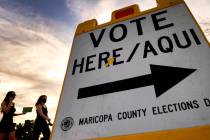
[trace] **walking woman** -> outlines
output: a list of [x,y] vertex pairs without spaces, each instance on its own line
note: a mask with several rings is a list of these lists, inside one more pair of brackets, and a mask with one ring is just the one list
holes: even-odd
[[14,91],[9,91],[1,104],[1,113],[3,113],[3,117],[0,123],[0,140],[16,140],[15,134],[15,130],[13,122],[13,116],[23,115],[23,113],[17,114],[15,114],[16,109],[15,108],[15,103],[12,101],[14,100],[16,95]]
[[41,95],[37,101],[35,105],[36,107],[37,116],[35,121],[33,133],[33,140],[37,140],[39,139],[40,133],[42,133],[44,137],[43,140],[49,140],[50,136],[50,133],[49,124],[51,124],[50,121],[51,120],[48,116],[48,112],[47,108],[45,104],[47,100],[47,96],[45,95]]

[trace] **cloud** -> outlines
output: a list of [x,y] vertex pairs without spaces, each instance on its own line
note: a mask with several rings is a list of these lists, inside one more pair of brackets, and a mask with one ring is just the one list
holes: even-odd
[[[17,111],[22,111],[22,106],[33,106],[40,94],[44,94],[48,95],[49,99],[48,106],[50,110],[48,112],[52,112],[50,117],[54,117],[61,89],[69,55],[70,47],[68,47],[68,43],[70,43],[70,39],[68,37],[69,31],[65,31],[66,27],[67,28],[65,24],[47,19],[26,10],[24,11],[14,7],[13,8],[5,6],[0,6],[0,33],[1,31],[0,40],[0,88],[1,92],[0,101],[2,101],[6,93],[10,90],[14,90],[17,92],[16,103]],[[15,120],[21,121],[29,118],[34,119],[36,113],[32,113],[25,116],[22,116]]]
[[208,41],[210,42],[210,19],[209,22],[201,22],[200,25]]
[[205,13],[208,11],[209,11],[210,5],[210,1],[208,0],[185,0],[186,3],[189,7],[191,11],[195,17],[199,22],[209,22],[210,20],[210,14]]
[[208,40],[209,42],[210,40],[210,14],[205,13],[208,11],[209,11],[210,7],[210,1],[208,0],[185,0],[185,1],[193,15],[196,19],[199,24],[205,35]]
[[[134,4],[138,4],[141,10],[142,11],[155,7],[157,5],[155,0],[128,0],[130,1],[124,0],[66,0],[67,5],[69,9],[70,15],[74,15],[77,20],[74,23],[74,28],[76,28],[76,25],[87,20],[93,19],[97,19],[98,23],[100,24],[108,22],[111,20],[111,12],[118,9]],[[185,0],[186,3],[189,7],[191,11],[200,25],[205,34],[210,41],[210,25],[209,27],[210,19],[210,14],[206,14],[206,11],[209,11],[210,7],[210,1],[208,0],[198,0],[200,1],[194,0]]]
[[86,0],[66,0],[67,5],[71,14],[72,15],[76,16],[78,21],[77,22],[78,25],[78,22],[83,22],[87,20],[93,19],[97,19],[98,23],[104,23],[109,21],[110,19],[111,21],[111,12],[117,9],[119,9],[125,7],[129,5],[135,4],[139,4],[140,8],[141,9],[143,10],[151,8],[156,6],[156,2],[155,1],[141,0],[128,0],[130,1],[124,0],[94,0],[90,1]]

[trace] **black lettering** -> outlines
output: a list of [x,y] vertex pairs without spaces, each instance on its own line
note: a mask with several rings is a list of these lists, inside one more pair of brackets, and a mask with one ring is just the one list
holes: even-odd
[[157,107],[152,107],[152,109],[153,115],[157,115],[158,114],[157,111]]
[[206,98],[204,99],[203,99],[206,106],[206,107],[210,107],[210,99]]
[[196,108],[199,108],[199,105],[197,100],[193,100],[193,104],[194,106],[192,107]]
[[109,116],[108,121],[112,121],[112,115],[110,113]]
[[141,110],[142,110],[144,114],[144,109],[135,110],[137,111],[139,118],[141,115]]
[[88,121],[88,125],[89,123],[92,124],[92,117],[88,117],[87,119]]
[[126,112],[123,112],[122,115],[123,119],[126,119],[127,115]]
[[105,122],[108,118],[108,115],[106,113],[104,116],[104,120]]
[[126,111],[127,117],[125,117],[131,119],[132,117],[131,111],[127,112]]
[[104,53],[100,53],[99,56],[99,60],[98,69],[101,69],[102,65],[102,62],[104,62],[104,64],[108,63],[107,59],[110,57],[110,53],[108,52],[102,52]]
[[173,107],[170,103],[168,106],[168,110],[169,112],[173,112],[172,106]]
[[79,121],[79,125],[84,125],[84,118],[80,118]]
[[[118,42],[124,39],[127,35],[127,29],[125,25],[123,24],[120,24],[113,26],[111,30],[110,31],[110,40],[114,42]],[[122,33],[121,37],[117,38],[114,36],[114,32],[116,28],[121,28],[122,29]]]
[[103,115],[100,115],[99,118],[99,122],[103,122]]
[[92,55],[87,57],[86,66],[85,72],[91,71],[96,69],[95,68],[95,67],[90,68],[89,65],[90,67],[90,63],[91,65],[94,61],[90,59],[96,57],[96,55]]
[[90,36],[92,41],[95,48],[99,46],[100,43],[106,29],[102,29],[98,38],[97,40],[93,32],[89,33]]
[[194,107],[193,108],[193,104],[190,100],[189,103],[187,100],[186,104],[188,109],[193,109]]
[[95,116],[95,123],[98,123],[99,121],[99,116]]
[[182,111],[182,107],[181,107],[180,103],[177,103],[179,110],[180,111]]
[[180,105],[181,103],[181,110],[187,110],[187,106],[185,102],[181,102]]
[[168,113],[167,108],[167,106],[165,105],[162,106],[163,113]]
[[146,115],[146,108],[145,108],[143,109],[142,110],[145,117]]
[[162,111],[158,105],[157,108],[158,114],[162,114],[164,113],[160,111]]
[[84,57],[83,57],[80,64],[77,64],[77,59],[75,59],[73,67],[72,75],[74,75],[77,67],[81,68],[80,69],[80,73],[84,72],[83,71],[84,61]]
[[113,64],[114,65],[116,65],[124,63],[124,61],[118,61],[117,63],[117,57],[120,57],[121,56],[120,53],[116,53],[119,51],[123,50],[123,48],[119,48],[114,50],[113,51],[113,57],[115,58]]
[[131,111],[132,117],[133,118],[137,118],[137,110],[133,111]]
[[197,45],[200,45],[201,43],[198,37],[193,29],[190,29],[190,31]]
[[151,15],[153,21],[154,27],[156,31],[159,30],[173,26],[175,25],[172,23],[161,25],[160,26],[159,22],[164,21],[167,19],[164,17],[160,18],[156,17],[159,16],[163,14],[167,13],[167,10],[166,10],[159,12]]
[[85,124],[89,124],[88,119],[89,118],[85,118],[84,126]]
[[143,33],[141,24],[141,20],[146,19],[145,17],[143,17],[133,20],[131,20],[130,23],[134,23],[135,22],[137,27],[138,35],[142,35]]
[[177,103],[175,103],[173,104],[175,111],[178,111],[177,107]]
[[[179,48],[187,48],[191,45],[191,41],[186,31],[182,31],[183,34],[186,41],[185,45],[182,45],[179,40],[177,34],[174,33],[173,36],[176,43]],[[181,38],[183,38],[182,36]]]
[[143,58],[147,58],[147,53],[150,52],[151,52],[155,55],[159,55],[157,53],[150,42],[148,41],[146,41],[145,44],[144,53]]
[[130,62],[134,55],[140,44],[141,43],[137,43],[132,52],[127,60],[127,62]]
[[121,120],[123,118],[119,116],[122,116],[122,114],[120,111],[117,115],[118,116],[118,120]]
[[[173,44],[170,38],[166,36],[163,36],[159,38],[158,41],[158,46],[161,52],[168,53],[169,52],[173,52]],[[169,47],[163,47],[163,43],[162,40],[165,40],[167,42],[168,46]]]

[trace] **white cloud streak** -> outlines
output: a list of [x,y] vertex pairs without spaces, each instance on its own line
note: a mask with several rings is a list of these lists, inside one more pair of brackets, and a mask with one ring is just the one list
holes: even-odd
[[97,19],[97,20],[99,24],[107,22],[111,20],[111,12],[118,9],[125,7],[129,5],[135,4],[139,4],[140,9],[143,10],[151,8],[156,6],[156,2],[152,0],[111,0],[71,0],[67,0],[67,5],[71,13],[76,16],[78,20],[77,22],[80,22],[92,19]]
[[[138,4],[142,12],[143,11],[154,7],[157,5],[155,0],[105,0],[66,0],[67,5],[71,14],[77,17],[78,21],[75,21],[75,24],[78,24],[87,20],[93,19],[97,19],[98,23],[100,24],[111,21],[111,12],[118,9],[134,4]],[[210,15],[206,12],[209,11],[210,7],[210,1],[208,0],[185,0],[190,9],[202,28],[204,32],[208,39],[209,41],[210,39],[210,25],[209,27],[210,21]]]
[[196,19],[204,33],[209,42],[210,42],[210,14],[208,12],[210,8],[210,1],[208,0],[185,0],[186,3],[190,9],[193,15]]
[[[41,94],[45,94],[49,96],[49,100],[48,104],[50,115],[50,117],[54,118],[55,112],[57,105],[65,72],[69,54],[70,48],[66,46],[69,42],[67,37],[67,33],[62,32],[62,28],[67,27],[61,23],[48,20],[27,11],[24,16],[21,11],[19,13],[19,9],[11,10],[11,8],[3,7],[0,6],[0,33],[1,31],[0,40],[0,88],[1,92],[0,101],[2,101],[6,93],[10,90],[16,91],[17,95],[15,102],[16,102],[17,111],[20,112],[22,111],[22,107],[27,106],[33,106],[36,101]],[[35,119],[35,112],[17,118],[17,122],[27,119]]]

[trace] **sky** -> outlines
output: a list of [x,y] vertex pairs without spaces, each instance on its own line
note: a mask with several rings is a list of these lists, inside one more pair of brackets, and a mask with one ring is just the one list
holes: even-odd
[[[15,101],[17,112],[21,112],[23,107],[34,107],[34,105],[40,95],[45,94],[49,97],[47,103],[50,118],[54,119],[66,69],[75,30],[77,25],[82,22],[95,18],[98,22],[100,24],[110,21],[111,17],[111,12],[123,7],[134,4],[139,4],[141,10],[143,11],[152,8],[156,6],[156,0],[0,0],[0,103],[3,100],[7,92],[11,90],[15,90],[17,95]],[[210,0],[187,0],[185,1],[201,27],[207,38],[210,42],[210,13],[208,12],[210,8]],[[27,119],[35,119],[36,115],[34,108],[33,112],[22,116],[15,117],[15,123],[23,122]]]

